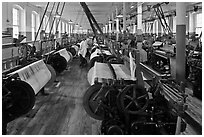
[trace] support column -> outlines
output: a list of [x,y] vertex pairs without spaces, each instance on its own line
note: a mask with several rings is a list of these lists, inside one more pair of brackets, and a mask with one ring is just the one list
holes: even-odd
[[105,28],[106,31],[104,32],[108,33],[108,25],[106,23]]
[[116,31],[115,30],[114,23],[115,22],[114,19],[114,13],[112,13],[112,32]]
[[103,32],[105,35],[105,25],[103,28]]
[[116,32],[119,33],[119,20],[120,19],[116,18]]
[[117,18],[118,14],[118,10],[116,6],[116,41],[120,40],[119,39],[119,19]]
[[137,30],[138,32],[142,32],[142,4],[143,3],[139,2],[137,4]]
[[163,29],[160,21],[158,19],[158,36],[161,36],[162,30]]
[[68,35],[70,38],[70,24],[68,24]]
[[137,33],[136,32],[136,26],[134,21],[133,26],[133,34]]
[[126,2],[123,2],[123,32],[126,31]]
[[112,26],[111,28],[112,23],[110,19],[109,21],[109,33],[113,32],[112,31]]
[[72,35],[73,31],[73,27],[71,23],[70,25],[70,32]]
[[186,27],[186,3],[184,2],[179,2],[177,3],[176,4],[176,11],[177,15],[176,22],[177,26],[176,24],[176,79],[178,82],[183,81],[184,83],[185,79],[185,65],[186,61],[185,56],[185,43]]

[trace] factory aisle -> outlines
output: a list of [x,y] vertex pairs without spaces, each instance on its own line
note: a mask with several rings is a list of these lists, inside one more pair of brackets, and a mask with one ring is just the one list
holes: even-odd
[[8,124],[8,135],[20,135],[24,134],[29,135],[85,135],[98,134],[100,122],[93,119],[84,111],[82,100],[83,100],[83,96],[86,90],[89,86],[87,79],[87,73],[88,69],[83,68],[83,69],[79,68],[79,59],[74,59],[70,65],[69,64],[70,68],[61,74],[56,78],[61,82],[55,84],[50,87],[45,89],[45,92],[50,94],[47,96],[42,96],[41,93],[36,96],[36,101],[35,106],[32,111],[25,115],[13,121]]

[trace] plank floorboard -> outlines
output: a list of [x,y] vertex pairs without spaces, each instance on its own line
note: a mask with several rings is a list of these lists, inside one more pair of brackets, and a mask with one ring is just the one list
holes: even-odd
[[96,130],[100,128],[100,121],[95,120],[90,117],[85,111],[83,107],[83,96],[85,92],[89,86],[87,79],[87,75],[88,69],[86,68],[79,68],[79,59],[74,59],[70,65],[69,63],[69,69],[60,74],[57,78],[58,81],[60,81],[60,85],[57,87],[55,86],[59,83],[55,83],[50,87],[46,87],[45,92],[50,94],[47,96],[43,96],[40,94],[36,96],[36,100],[35,107],[27,114],[16,119],[8,124],[8,133],[6,134],[13,135],[90,135],[100,133]]

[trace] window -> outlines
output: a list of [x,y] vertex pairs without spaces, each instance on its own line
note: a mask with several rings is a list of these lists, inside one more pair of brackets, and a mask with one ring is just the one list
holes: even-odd
[[66,22],[66,32],[68,32],[68,24]]
[[12,23],[13,31],[13,38],[18,38],[19,35],[24,35],[25,37],[26,33],[26,27],[23,27],[26,25],[25,12],[25,11],[21,6],[17,5],[13,5],[12,12],[12,19],[13,25]]
[[37,32],[38,24],[39,18],[38,20],[38,15],[34,10],[32,13],[32,27],[31,25],[32,29],[32,41],[36,40],[35,39],[36,34]]
[[198,13],[197,15],[196,13],[196,21],[195,28],[196,34],[200,35],[202,30],[202,13]]
[[13,38],[18,38],[20,27],[20,14],[19,9],[15,8],[13,8]]
[[[44,16],[44,20],[43,20],[43,30],[45,30],[46,33],[49,33],[49,23],[48,23],[48,20],[49,20],[48,17],[46,15]],[[46,29],[46,30],[45,29]]]

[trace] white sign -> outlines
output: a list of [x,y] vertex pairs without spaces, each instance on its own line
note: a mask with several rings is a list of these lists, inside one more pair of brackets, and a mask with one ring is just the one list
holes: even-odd
[[50,80],[51,76],[51,74],[43,60],[39,60],[39,61],[33,63],[29,65],[18,70],[11,73],[10,74],[12,75],[17,73],[22,81],[24,81],[28,83],[33,89],[36,95],[40,90],[41,88],[45,86],[46,83]]

